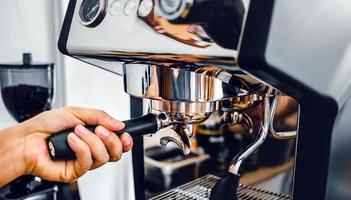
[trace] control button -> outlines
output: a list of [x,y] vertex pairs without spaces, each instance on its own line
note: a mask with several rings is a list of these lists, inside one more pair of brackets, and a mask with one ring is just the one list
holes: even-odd
[[128,0],[125,5],[124,8],[124,15],[128,16],[129,15],[135,12],[136,10],[138,5],[137,0]]
[[139,6],[138,11],[138,15],[141,17],[145,17],[149,15],[153,8],[153,4],[152,0],[142,0],[142,1]]
[[116,0],[112,2],[109,10],[109,14],[112,16],[116,15],[116,14],[122,10],[122,4],[121,0]]
[[[156,5],[156,9],[157,15],[162,17],[168,20],[178,20],[178,18],[186,18],[195,1],[195,0],[158,0]],[[223,1],[221,0],[196,0],[202,2],[215,1]],[[208,8],[206,7],[200,7],[203,8]],[[199,2],[196,3],[199,4]]]
[[159,5],[165,13],[172,14],[178,11],[179,10],[181,6],[185,1],[181,0],[160,0],[159,3]]

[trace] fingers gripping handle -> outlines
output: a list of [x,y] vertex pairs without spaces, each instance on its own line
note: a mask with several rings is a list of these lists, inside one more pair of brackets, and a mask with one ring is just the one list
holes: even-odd
[[[52,160],[71,160],[76,159],[75,154],[68,144],[67,138],[70,133],[74,131],[74,129],[68,129],[63,131],[62,131],[51,136],[46,139],[49,151],[50,156]],[[157,132],[159,129],[158,117],[153,114],[148,114],[143,116],[129,120],[125,121],[124,120],[125,128],[115,133],[119,135],[126,132],[130,134],[133,137]],[[87,125],[86,128],[93,132],[95,131],[96,126]]]
[[[76,158],[74,151],[71,149],[68,143],[67,138],[70,133],[74,132],[74,131],[73,127],[72,129],[68,129],[52,135],[46,139],[49,151],[49,154],[52,160],[72,160]],[[93,132],[94,132],[96,126],[92,126],[88,125],[90,126],[86,126],[87,129]]]

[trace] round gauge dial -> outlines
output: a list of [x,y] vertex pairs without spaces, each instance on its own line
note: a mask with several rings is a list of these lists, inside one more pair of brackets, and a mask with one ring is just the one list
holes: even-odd
[[106,0],[83,0],[83,1],[80,8],[80,16],[82,24],[86,26],[94,27],[98,25],[103,19],[105,17],[106,11],[105,13],[106,7]]

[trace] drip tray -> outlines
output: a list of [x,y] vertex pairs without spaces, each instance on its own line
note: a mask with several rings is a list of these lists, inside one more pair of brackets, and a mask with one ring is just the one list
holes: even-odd
[[[209,200],[210,194],[212,188],[220,178],[216,176],[212,175],[207,175],[190,182],[183,185],[175,188],[157,196],[149,199],[150,200],[165,200],[163,199],[170,200]],[[263,190],[256,188],[250,186],[240,185],[238,189],[238,200],[247,200],[251,199],[260,200],[288,200],[292,198],[288,195],[275,193]]]

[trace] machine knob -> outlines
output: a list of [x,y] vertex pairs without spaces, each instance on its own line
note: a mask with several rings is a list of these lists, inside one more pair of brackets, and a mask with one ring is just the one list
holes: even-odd
[[158,15],[166,19],[170,22],[176,24],[194,24],[202,26],[211,39],[219,45],[225,48],[236,49],[237,47],[241,31],[242,23],[244,16],[245,9],[242,0],[158,0],[156,4],[156,11]]

